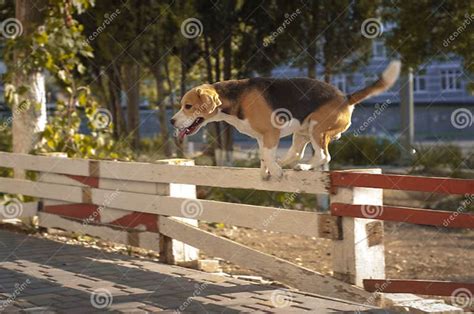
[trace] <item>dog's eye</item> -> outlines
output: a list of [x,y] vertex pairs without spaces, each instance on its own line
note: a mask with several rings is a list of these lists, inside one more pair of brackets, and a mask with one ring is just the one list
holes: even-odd
[[192,108],[192,105],[191,104],[187,104],[183,107],[188,110]]

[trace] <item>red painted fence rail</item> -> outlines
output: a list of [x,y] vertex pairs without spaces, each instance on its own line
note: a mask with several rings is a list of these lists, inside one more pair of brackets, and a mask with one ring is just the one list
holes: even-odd
[[338,203],[332,203],[330,208],[332,216],[340,216],[372,219],[392,221],[409,223],[425,225],[440,226],[451,228],[469,228],[474,229],[474,215],[456,211],[452,212],[448,211],[433,210],[402,207],[375,205],[357,205]]
[[470,179],[462,179],[435,177],[425,177],[406,175],[397,175],[375,174],[339,171],[332,171],[330,175],[332,187],[360,187],[414,191],[464,195],[467,194],[474,194],[474,180]]
[[474,283],[464,283],[444,281],[416,280],[390,279],[364,279],[363,281],[364,289],[370,292],[397,293],[411,293],[423,295],[451,296],[455,296],[459,292],[465,291],[474,294]]

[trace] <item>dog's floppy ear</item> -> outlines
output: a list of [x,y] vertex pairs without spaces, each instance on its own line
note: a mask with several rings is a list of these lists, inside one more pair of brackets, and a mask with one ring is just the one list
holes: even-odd
[[198,95],[201,99],[208,107],[208,112],[209,114],[213,112],[216,108],[222,104],[218,94],[214,88],[210,85],[206,84],[207,85],[203,85],[196,88],[196,91]]

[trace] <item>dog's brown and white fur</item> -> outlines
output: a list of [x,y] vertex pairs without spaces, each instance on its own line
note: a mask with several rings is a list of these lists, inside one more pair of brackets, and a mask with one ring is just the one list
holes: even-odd
[[[328,148],[330,141],[338,138],[350,127],[352,114],[355,105],[365,99],[383,92],[390,88],[398,78],[400,70],[400,61],[392,61],[376,82],[350,95],[345,95],[334,86],[320,81],[307,78],[281,79],[267,78],[257,78],[227,81],[201,85],[190,90],[182,98],[180,111],[173,116],[171,122],[178,130],[178,135],[180,139],[187,135],[195,134],[203,126],[210,122],[225,121],[241,132],[256,139],[260,147],[261,173],[263,178],[282,176],[282,167],[291,166],[302,170],[302,165],[295,164],[303,157],[306,144],[311,143],[315,152],[310,161],[309,169],[314,169],[331,160]],[[276,152],[280,138],[293,134],[293,144],[282,161],[277,161]],[[275,118],[275,112],[286,112],[291,119],[281,125]]]

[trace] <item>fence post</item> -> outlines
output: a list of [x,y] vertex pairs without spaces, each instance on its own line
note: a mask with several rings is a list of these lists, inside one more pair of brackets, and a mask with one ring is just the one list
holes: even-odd
[[[170,238],[160,233],[160,261],[165,263],[172,264],[197,260],[199,256],[199,250],[182,242]],[[185,198],[192,199],[196,199],[196,186],[188,184],[162,183],[156,183],[157,187],[157,194],[160,195]],[[187,166],[194,166],[194,160],[184,159],[167,159],[155,161],[156,163]],[[198,226],[198,221],[190,218],[172,217],[176,219],[196,227]]]
[[[38,211],[41,211],[43,208],[43,206],[52,205],[67,204],[67,202],[60,201],[49,199],[44,198],[40,198],[39,201]],[[42,156],[51,157],[55,157],[68,158],[67,153],[63,152],[49,152],[47,153],[39,153],[38,155]],[[42,178],[42,173],[44,172],[40,172],[36,180],[38,182],[44,182]],[[54,232],[51,228],[47,228],[48,233],[54,233]],[[40,225],[39,215],[36,222],[36,223],[39,227]]]
[[[334,275],[336,278],[361,287],[363,286],[363,279],[378,278],[385,279],[385,265],[383,235],[383,221],[378,220],[347,217],[341,217],[340,224],[343,239],[332,241],[332,252]],[[365,188],[354,187],[346,188],[338,187],[336,192],[330,196],[330,203],[339,203],[365,205],[362,209],[364,214],[369,218],[375,218],[383,209],[383,189]],[[347,171],[381,174],[381,169],[370,169],[358,170],[360,169]]]

